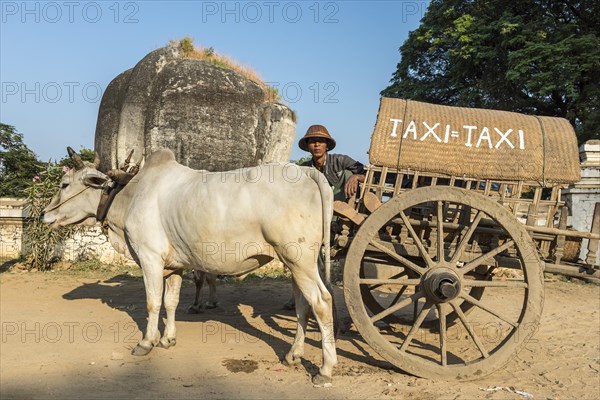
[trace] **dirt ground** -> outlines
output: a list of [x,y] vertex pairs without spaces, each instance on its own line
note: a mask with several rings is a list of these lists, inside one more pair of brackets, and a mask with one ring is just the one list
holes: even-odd
[[447,382],[417,378],[395,369],[372,350],[354,329],[344,334],[337,341],[338,359],[332,388],[314,388],[309,379],[321,363],[320,336],[313,324],[308,336],[304,363],[294,367],[286,367],[279,362],[288,350],[295,333],[295,318],[293,312],[283,310],[281,306],[290,296],[290,283],[280,280],[246,281],[242,283],[219,283],[219,307],[201,314],[186,314],[187,307],[192,301],[194,288],[190,281],[184,285],[177,315],[177,346],[168,350],[156,348],[145,358],[130,356],[130,350],[139,340],[146,321],[145,296],[141,279],[121,272],[104,274],[59,272],[47,273],[14,271],[0,273],[0,318],[2,327],[0,347],[0,395],[1,399],[18,398],[111,398],[200,398],[363,399],[367,398],[446,399],[524,399],[596,399],[600,397],[600,286],[562,281],[547,282],[545,306],[540,329],[526,347],[502,369],[478,380],[466,382]]

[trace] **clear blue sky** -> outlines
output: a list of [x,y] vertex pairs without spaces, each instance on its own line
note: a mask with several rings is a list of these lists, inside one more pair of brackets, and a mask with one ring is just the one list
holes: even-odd
[[[43,160],[63,158],[66,146],[93,148],[98,109],[102,92],[114,77],[133,66],[149,52],[167,44],[169,40],[191,35],[197,44],[215,49],[256,70],[261,77],[279,88],[284,100],[298,115],[296,142],[311,124],[325,124],[339,144],[334,152],[347,154],[365,163],[379,102],[379,92],[387,86],[400,58],[398,50],[410,31],[416,29],[428,5],[428,1],[197,1],[78,1],[30,2],[1,0],[0,4],[1,16],[0,41],[0,121],[14,126],[24,135],[26,144]],[[291,159],[306,155],[295,144]]]

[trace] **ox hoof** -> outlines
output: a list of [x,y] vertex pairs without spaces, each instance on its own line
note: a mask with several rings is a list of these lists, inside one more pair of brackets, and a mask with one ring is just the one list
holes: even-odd
[[206,302],[205,304],[205,308],[208,309],[213,309],[217,308],[217,302]]
[[312,382],[314,387],[331,387],[332,385],[332,381],[331,377],[327,377],[320,374],[316,374],[312,379]]
[[175,338],[171,339],[168,339],[164,338],[160,340],[157,346],[162,348],[167,349],[176,345],[176,340]]
[[199,314],[204,312],[201,310],[201,306],[197,305],[192,305],[188,308],[187,312],[190,314]]
[[135,356],[144,356],[148,354],[152,349],[152,347],[144,347],[139,344],[134,348],[132,349],[131,354]]
[[284,358],[283,363],[288,366],[293,366],[299,364],[301,361],[301,357],[295,357],[291,354],[289,353],[287,354],[286,354]]

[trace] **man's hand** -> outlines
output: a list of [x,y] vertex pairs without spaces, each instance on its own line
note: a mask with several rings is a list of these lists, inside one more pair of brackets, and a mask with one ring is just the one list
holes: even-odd
[[364,182],[365,176],[363,175],[357,175],[355,174],[350,177],[347,181],[344,188],[346,198],[351,198],[357,191],[359,182]]

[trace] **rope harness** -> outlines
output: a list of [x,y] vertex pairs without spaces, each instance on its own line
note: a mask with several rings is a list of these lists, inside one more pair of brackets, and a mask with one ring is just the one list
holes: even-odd
[[102,191],[101,198],[98,205],[96,213],[96,219],[100,222],[102,231],[106,235],[108,235],[108,223],[106,219],[109,209],[115,197],[139,171],[139,165],[133,163],[129,163],[130,154],[127,160],[120,170],[126,173],[127,177],[126,179],[122,181],[117,178],[117,180],[108,179],[103,186]]
[[86,190],[90,188],[90,186],[85,186],[85,187],[76,193],[64,200],[58,204],[54,206],[49,209],[45,210],[45,212],[49,212],[54,210],[58,208],[70,200],[74,198],[85,191]]
[[124,186],[117,183],[111,180],[108,180],[106,185],[103,185],[102,193],[97,209],[96,214],[96,218],[101,225],[102,232],[106,235],[108,235],[108,222],[106,221],[106,217],[113,200],[116,195]]
[[[107,176],[107,180],[101,185],[101,197],[96,212],[96,218],[101,225],[102,232],[106,235],[108,234],[108,222],[105,220],[109,209],[115,197],[125,186],[133,176],[135,176],[139,170],[139,165],[127,162],[121,167],[121,171],[125,172],[127,176],[125,183],[118,182]],[[84,183],[85,187],[69,197],[48,209],[44,212],[49,212],[57,209],[69,201],[81,194],[88,189],[92,187]]]

